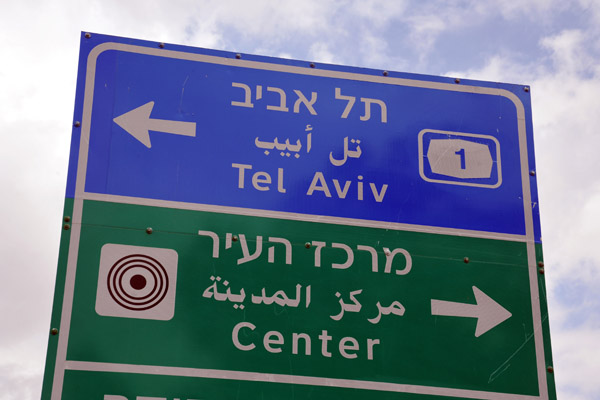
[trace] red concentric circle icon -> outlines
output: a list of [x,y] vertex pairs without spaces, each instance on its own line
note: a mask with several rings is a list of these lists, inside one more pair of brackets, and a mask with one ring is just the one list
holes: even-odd
[[164,267],[155,259],[149,256],[141,254],[131,254],[120,259],[110,268],[107,278],[107,286],[109,294],[116,303],[129,310],[140,311],[151,309],[160,303],[165,297],[167,293],[169,285],[169,281],[167,273]]

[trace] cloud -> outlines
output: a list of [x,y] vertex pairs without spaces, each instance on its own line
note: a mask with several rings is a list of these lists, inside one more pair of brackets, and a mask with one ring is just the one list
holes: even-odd
[[311,60],[324,63],[336,63],[336,57],[331,51],[327,43],[320,42],[316,42],[310,46],[309,53]]
[[518,16],[529,15],[534,15],[538,18],[544,18],[546,13],[556,13],[563,7],[559,6],[563,3],[556,0],[534,0],[522,1],[500,0],[487,2],[489,8],[485,9],[485,14],[495,14],[499,11],[504,18],[514,18]]
[[567,74],[568,76],[586,74],[589,70],[595,65],[594,61],[585,45],[586,41],[594,39],[592,34],[587,34],[577,28],[570,30],[565,30],[556,35],[541,39],[541,45],[545,48],[551,51],[553,62],[556,70],[563,74]]
[[23,362],[19,360],[19,361],[11,364],[3,363],[0,367],[0,400],[30,399],[39,398],[38,384],[40,371],[23,371]]
[[419,59],[422,63],[435,46],[438,37],[449,28],[447,20],[436,14],[429,14],[425,15],[417,15],[409,17],[408,22],[411,28],[410,37],[411,42],[415,43],[415,47],[417,48],[420,55]]
[[600,329],[596,328],[579,327],[578,329],[566,330],[560,331],[561,339],[553,342],[553,351],[555,360],[560,359],[560,365],[555,365],[555,374],[560,390],[557,397],[568,399],[597,399],[600,392],[600,383],[597,377],[597,373],[600,369],[600,361],[596,355],[597,343]]
[[535,129],[540,138],[537,150],[539,157],[540,183],[542,212],[554,217],[545,222],[544,238],[548,243],[549,250],[560,266],[558,270],[561,274],[578,274],[578,270],[572,267],[574,260],[592,260],[595,265],[600,266],[600,256],[594,249],[596,240],[600,235],[600,226],[589,221],[600,220],[600,178],[597,174],[599,137],[596,128],[600,122],[600,115],[597,111],[597,96],[600,91],[600,74],[589,58],[585,47],[586,35],[580,31],[564,31],[557,35],[543,39],[541,44],[551,51],[553,70],[538,77],[532,85],[534,103],[543,111],[534,114]]
[[[286,51],[286,47],[295,47],[300,42],[308,43],[328,37],[323,33],[332,31],[331,23],[335,20],[334,16],[337,2],[332,3],[315,0],[309,0],[298,2],[287,2],[284,7],[278,2],[270,0],[258,0],[253,2],[237,1],[211,2],[210,7],[203,6],[197,10],[196,17],[208,14],[213,21],[216,29],[227,37],[224,41],[228,49],[242,45],[241,51],[254,52],[257,47],[266,50],[266,54],[271,54]],[[198,24],[204,24],[200,18]]]
[[382,28],[396,20],[400,19],[407,10],[408,8],[408,1],[404,0],[391,1],[385,0],[375,0],[367,2],[363,0],[354,0],[347,8],[350,14],[360,17],[360,19],[367,21],[374,27]]

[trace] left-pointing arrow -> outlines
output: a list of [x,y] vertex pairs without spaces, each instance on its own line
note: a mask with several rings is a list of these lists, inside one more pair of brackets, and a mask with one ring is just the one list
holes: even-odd
[[152,147],[151,146],[149,131],[161,132],[179,135],[196,137],[196,123],[179,121],[156,119],[150,117],[154,104],[153,100],[113,119],[113,121],[148,148]]
[[476,287],[472,286],[477,304],[469,304],[437,300],[431,300],[432,315],[446,316],[465,317],[477,318],[477,323],[475,333],[475,338],[480,336],[512,316],[512,314]]

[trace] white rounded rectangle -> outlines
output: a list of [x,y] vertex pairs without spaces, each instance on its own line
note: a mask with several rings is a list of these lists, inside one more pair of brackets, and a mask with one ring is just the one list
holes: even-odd
[[[424,129],[419,132],[418,141],[419,172],[422,179],[429,182],[468,186],[491,188],[498,188],[502,183],[501,163],[500,154],[500,144],[495,137],[488,135],[475,134],[428,129]],[[433,134],[435,138],[431,139],[431,135],[425,138],[426,134]]]
[[178,253],[174,250],[170,249],[114,244],[108,243],[101,248],[97,294],[95,308],[98,315],[118,317],[163,320],[170,320],[174,315]]

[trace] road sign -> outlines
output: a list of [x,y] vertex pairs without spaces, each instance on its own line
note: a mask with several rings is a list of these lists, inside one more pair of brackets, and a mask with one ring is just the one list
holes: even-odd
[[539,263],[542,259],[534,164],[529,89],[521,86],[324,65],[86,34],[82,40],[74,127],[53,321],[58,333],[51,336],[42,399],[229,399],[243,395],[270,399],[291,397],[527,399],[555,399],[546,303]]

